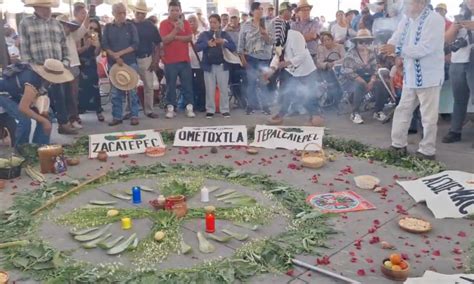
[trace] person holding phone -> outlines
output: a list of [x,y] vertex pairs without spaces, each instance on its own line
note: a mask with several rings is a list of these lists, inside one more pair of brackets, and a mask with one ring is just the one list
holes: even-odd
[[443,143],[452,143],[461,141],[461,135],[464,122],[466,116],[469,99],[474,100],[474,0],[465,0],[463,4],[463,14],[458,17],[456,21],[447,32],[445,38],[451,52],[450,76],[452,83],[452,90],[454,98],[454,105],[451,120],[451,126],[449,132],[442,140]]
[[179,77],[181,84],[181,93],[184,97],[184,101],[186,106],[186,116],[190,118],[195,117],[194,108],[194,101],[192,83],[192,73],[189,54],[189,44],[192,40],[192,32],[191,27],[188,21],[184,19],[181,9],[180,3],[176,1],[171,1],[168,5],[169,17],[161,22],[159,30],[161,35],[164,46],[164,55],[162,59],[165,66],[164,70],[167,88],[165,100],[166,106],[166,118],[170,119],[175,117],[175,109],[177,106],[176,90],[177,78]]
[[[254,110],[261,106],[262,112],[267,115],[271,114],[269,106],[269,90],[268,85],[258,84],[258,80],[262,77],[263,73],[262,71],[268,68],[272,55],[273,40],[271,35],[268,31],[267,24],[270,28],[270,22],[267,23],[263,18],[263,8],[259,2],[253,2],[251,8],[250,12],[252,19],[242,24],[238,42],[237,51],[241,59],[242,65],[246,68],[247,74],[247,95],[248,103],[246,111],[247,115],[254,113]],[[261,96],[257,98],[257,88],[260,87]]]

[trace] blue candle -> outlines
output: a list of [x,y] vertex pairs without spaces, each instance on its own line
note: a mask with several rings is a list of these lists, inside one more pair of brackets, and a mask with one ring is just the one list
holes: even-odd
[[140,187],[136,186],[132,188],[132,199],[134,204],[140,204],[141,202],[141,191]]

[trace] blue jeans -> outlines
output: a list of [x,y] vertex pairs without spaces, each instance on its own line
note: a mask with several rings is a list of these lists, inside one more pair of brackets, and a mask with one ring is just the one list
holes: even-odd
[[[247,75],[247,93],[248,107],[254,109],[259,108],[259,101],[261,107],[265,108],[269,107],[269,86],[264,86],[261,81],[258,87],[258,80],[263,76],[261,71],[265,68],[269,68],[270,60],[261,60],[250,56],[246,56],[247,64],[247,69],[246,67]],[[257,88],[260,88],[260,95],[260,99],[257,94]]]
[[192,85],[192,70],[189,62],[180,62],[178,63],[166,64],[164,69],[166,82],[166,97],[165,99],[166,105],[171,105],[175,107],[177,106],[176,97],[176,86],[177,78],[179,77],[181,85],[181,93],[184,98],[185,104],[186,105],[190,104],[193,105],[194,101]]
[[[19,105],[15,102],[6,96],[0,95],[0,106],[3,107],[7,114],[13,118],[18,121],[16,132],[16,141],[13,141],[15,147],[25,144],[29,144],[29,138],[31,130],[31,118],[27,117],[19,111]],[[40,145],[46,145],[50,143],[50,136],[44,133],[43,128],[41,124],[37,123],[35,131],[33,137],[33,143]]]
[[[128,92],[130,104],[130,112],[132,118],[138,118],[139,108],[140,110],[140,104],[139,99],[137,95],[136,88],[129,91],[123,91],[118,89],[112,85],[111,90],[112,114],[114,120],[123,120],[123,103],[125,98]],[[137,64],[130,64],[129,66],[136,70],[138,70]]]

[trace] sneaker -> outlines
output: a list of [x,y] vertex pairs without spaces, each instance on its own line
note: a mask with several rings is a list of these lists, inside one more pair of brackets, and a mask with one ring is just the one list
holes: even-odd
[[186,116],[190,118],[194,118],[195,117],[195,113],[193,111],[193,105],[189,104],[186,107]]
[[214,115],[213,113],[206,113],[206,118],[211,119],[215,116]]
[[377,121],[384,122],[387,118],[387,117],[384,112],[380,111],[382,112],[375,112],[373,115],[374,119],[379,120]]
[[129,123],[133,126],[139,125],[139,119],[135,117],[132,117],[131,119],[131,123]]
[[75,129],[83,129],[83,126],[81,124],[80,125],[78,121],[74,121],[70,123],[70,126]]
[[283,124],[283,117],[280,115],[278,114],[274,116],[267,120],[267,124],[270,125],[279,125]]
[[175,114],[174,110],[174,106],[170,105],[167,106],[166,118],[170,119],[173,118],[174,118]]
[[107,125],[111,126],[115,126],[123,123],[123,122],[122,120],[118,120],[114,119]]
[[351,115],[351,119],[353,123],[358,124],[362,124],[364,122],[360,115],[361,114],[355,113],[354,113]]
[[416,152],[415,156],[420,159],[425,160],[432,160],[432,161],[436,159],[436,156],[434,155],[426,155],[420,152]]
[[230,118],[230,113],[228,112],[223,113],[221,114],[226,118]]
[[442,143],[452,143],[461,141],[461,134],[459,133],[449,132],[444,138],[443,136]]
[[60,134],[69,135],[75,135],[79,133],[68,124],[62,124],[64,125],[59,125],[58,129],[58,133]]
[[155,119],[159,118],[159,115],[155,113],[150,113],[146,115],[148,116],[146,117],[152,118],[150,119]]

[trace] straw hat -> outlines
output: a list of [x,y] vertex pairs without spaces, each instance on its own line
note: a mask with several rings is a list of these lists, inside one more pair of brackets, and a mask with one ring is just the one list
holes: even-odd
[[369,40],[373,40],[374,38],[371,33],[368,29],[360,29],[357,33],[356,37],[355,37],[351,39],[352,41]]
[[120,90],[127,91],[131,90],[137,87],[139,80],[139,76],[135,70],[131,67],[125,64],[121,66],[118,64],[114,64],[110,70],[109,75],[110,80],[113,86]]
[[139,0],[136,4],[136,5],[129,7],[135,12],[143,13],[145,14],[149,13],[152,9],[152,8],[147,7],[147,5],[145,1],[143,1]]
[[46,81],[56,84],[59,84],[71,81],[75,78],[70,71],[66,69],[62,62],[56,59],[46,59],[43,65],[31,65],[31,68]]
[[297,12],[302,8],[310,7],[308,8],[312,9],[313,7],[313,6],[309,4],[307,0],[300,0],[295,10]]
[[77,23],[70,20],[68,16],[64,14],[61,14],[57,16],[56,19],[62,23],[68,25],[73,28],[79,28],[80,26],[81,25]]
[[439,3],[436,7],[435,9],[445,9],[443,10],[448,11],[447,9],[447,5],[444,3]]
[[55,8],[59,7],[59,1],[55,0],[25,0],[24,2],[24,6],[27,7],[38,7]]

